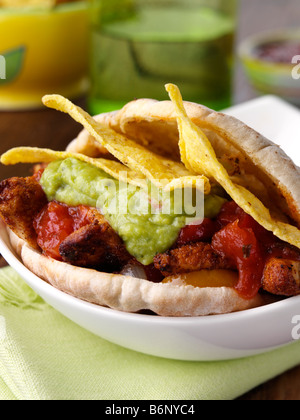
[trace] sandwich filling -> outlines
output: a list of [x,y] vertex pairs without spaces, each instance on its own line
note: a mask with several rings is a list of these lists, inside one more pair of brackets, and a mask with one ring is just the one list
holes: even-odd
[[[3,164],[30,163],[42,163],[32,177],[8,179],[0,183],[0,215],[11,230],[33,248],[51,258],[75,266],[157,282],[198,287],[232,287],[245,300],[253,298],[261,291],[281,296],[292,296],[300,294],[300,233],[296,205],[279,206],[275,214],[268,205],[268,200],[255,194],[251,188],[235,177],[218,156],[206,134],[188,117],[178,87],[166,85],[174,106],[179,132],[180,162],[162,157],[103,123],[98,122],[65,98],[55,95],[44,97],[44,103],[48,106],[69,114],[86,128],[95,141],[110,154],[109,159],[91,158],[86,154],[54,151],[34,148],[15,148],[0,157]],[[247,181],[247,171],[253,172],[237,158],[235,162],[242,181]],[[293,166],[292,174],[297,181],[297,168]],[[281,194],[281,200],[285,203],[285,196]]]
[[[295,247],[279,239],[260,225],[219,189],[217,194],[212,193],[204,197],[204,217],[201,221],[189,223],[190,219],[185,213],[177,213],[173,194],[166,194],[163,190],[156,191],[158,200],[154,204],[160,208],[165,204],[165,200],[170,200],[167,207],[171,210],[169,214],[153,213],[150,198],[146,191],[131,185],[123,189],[119,182],[101,170],[87,163],[71,158],[54,161],[31,177],[31,183],[45,195],[45,201],[38,212],[36,211],[32,222],[38,245],[46,256],[74,265],[104,271],[140,275],[150,281],[179,284],[189,284],[198,287],[209,286],[214,287],[227,285],[234,288],[244,299],[251,299],[262,289],[273,294],[288,296],[299,294],[300,288],[298,272],[300,264],[300,251]],[[122,206],[115,206],[115,202],[121,202],[126,201],[126,211],[118,213]],[[24,198],[27,186],[21,194]],[[203,283],[203,275],[206,279]]]
[[[158,253],[164,252],[172,246],[176,240],[180,231],[187,223],[187,217],[195,217],[196,211],[191,207],[192,203],[186,203],[185,207],[177,205],[174,191],[170,192],[159,189],[149,182],[147,190],[128,184],[122,183],[108,175],[103,171],[89,164],[72,158],[53,162],[45,169],[40,181],[49,201],[57,201],[72,206],[82,205],[97,208],[124,242],[127,251],[141,263],[145,265],[151,264]],[[199,211],[207,218],[213,218],[217,216],[226,199],[213,193],[202,197],[204,202],[199,204],[205,207]]]

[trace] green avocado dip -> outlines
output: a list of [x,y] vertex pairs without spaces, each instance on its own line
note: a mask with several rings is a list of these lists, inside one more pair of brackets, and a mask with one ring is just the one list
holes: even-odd
[[[98,208],[99,210],[122,239],[129,253],[145,266],[151,264],[156,254],[164,252],[172,246],[176,240],[181,229],[197,217],[196,204],[201,206],[200,212],[202,217],[215,218],[219,212],[226,199],[216,194],[205,196],[201,193],[202,200],[196,201],[194,192],[193,197],[195,204],[182,205],[185,201],[182,190],[170,193],[157,188],[148,182],[148,190],[120,182],[108,175],[103,171],[92,165],[73,158],[51,162],[43,173],[40,181],[49,201],[57,201],[72,206],[84,205]],[[178,200],[179,194],[182,199]]]

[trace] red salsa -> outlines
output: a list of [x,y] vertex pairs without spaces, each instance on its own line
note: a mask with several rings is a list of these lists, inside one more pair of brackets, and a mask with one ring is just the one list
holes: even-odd
[[235,202],[231,201],[224,204],[216,220],[208,222],[205,218],[201,225],[195,226],[188,226],[182,229],[178,239],[179,244],[190,243],[198,241],[206,241],[211,243],[215,251],[227,258],[231,259],[234,265],[239,272],[239,280],[235,290],[243,297],[250,299],[256,295],[261,287],[265,265],[269,258],[274,257],[300,261],[300,254],[299,250],[283,242],[270,232],[265,229],[250,216],[243,211]]
[[34,221],[34,227],[36,231],[38,244],[47,256],[51,257],[58,260],[62,260],[59,250],[60,244],[71,234],[82,227],[83,227],[90,223],[90,220],[88,216],[88,212],[89,208],[84,206],[72,207],[53,201],[46,206]]

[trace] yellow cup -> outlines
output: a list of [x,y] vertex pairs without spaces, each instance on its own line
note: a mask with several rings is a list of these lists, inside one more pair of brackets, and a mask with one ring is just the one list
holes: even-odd
[[60,5],[54,8],[27,8],[16,10],[3,8],[0,12],[0,109],[11,110],[35,108],[41,106],[41,98],[44,94],[57,93],[73,99],[86,91],[88,84],[87,78],[88,56],[88,18],[87,3],[83,1]]

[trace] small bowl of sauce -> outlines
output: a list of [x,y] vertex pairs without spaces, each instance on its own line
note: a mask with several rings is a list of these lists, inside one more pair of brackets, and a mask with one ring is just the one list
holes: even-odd
[[259,92],[263,94],[271,94],[279,96],[293,104],[300,106],[300,29],[296,30],[291,30],[262,34],[247,39],[240,45],[239,54],[243,64],[245,72],[253,87]]

